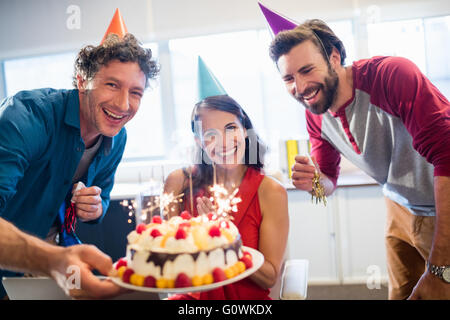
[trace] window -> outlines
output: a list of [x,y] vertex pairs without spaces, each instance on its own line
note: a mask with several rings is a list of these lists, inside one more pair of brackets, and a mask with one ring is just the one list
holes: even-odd
[[[127,134],[127,142],[123,157],[125,161],[146,160],[164,157],[165,151],[164,147],[162,113],[161,94],[158,80],[151,80],[149,88],[147,88],[141,101],[140,107],[135,117],[126,124]],[[153,57],[157,60],[158,54],[158,48],[156,44],[146,44],[144,46],[152,50]]]
[[6,89],[7,96],[13,95],[22,90],[30,90],[40,88],[50,87],[55,89],[72,88],[73,67],[76,53],[64,53],[59,54],[10,60],[4,61],[4,66]]
[[[13,95],[21,90],[29,90],[39,88],[49,87],[59,89],[68,89],[72,88],[73,65],[76,57],[76,53],[65,53],[52,55],[8,60],[4,61],[4,68],[6,88],[6,93],[8,96]],[[156,81],[150,81],[150,87],[146,91],[142,99],[140,109],[134,118],[126,125],[128,136],[127,143],[123,158],[126,161],[141,159],[159,158],[164,156],[163,133],[163,128],[161,111],[160,91]],[[157,46],[154,44],[148,44],[144,46],[151,48],[154,56],[157,58]]]
[[353,31],[353,24],[351,20],[342,20],[328,23],[329,27],[333,30],[336,35],[343,43],[346,50],[346,56],[345,65],[351,65],[355,59],[356,52],[355,47],[355,41]]
[[171,56],[176,113],[177,128],[184,133],[190,132],[190,114],[197,100],[197,57],[201,56],[223,86],[229,95],[235,98],[246,110],[256,127],[261,128],[264,124],[263,116],[260,111],[261,101],[258,59],[259,55],[256,30],[183,39],[169,41],[169,47]]
[[368,24],[369,54],[373,56],[381,55],[386,56],[401,56],[409,59],[415,63],[423,73],[426,73],[425,44],[422,19],[415,19],[413,20],[409,20]]
[[450,51],[450,16],[440,17],[424,19],[424,29],[426,45],[425,48],[427,72],[428,77],[432,80],[435,86],[449,99],[450,97],[450,60],[448,54]]
[[385,55],[402,56],[407,58],[414,62],[420,69],[447,98],[450,96],[450,62],[448,58],[448,53],[450,49],[450,16],[440,17],[397,21],[372,24],[368,25],[369,49],[370,56],[379,55]]

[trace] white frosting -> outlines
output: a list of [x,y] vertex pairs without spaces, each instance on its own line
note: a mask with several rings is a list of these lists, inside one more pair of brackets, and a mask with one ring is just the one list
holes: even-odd
[[179,216],[174,216],[176,217],[172,217],[168,222],[169,225],[173,226],[177,227],[180,223],[185,222],[185,220]]
[[230,267],[232,266],[239,261],[239,260],[234,250],[227,250],[226,253],[226,267]]
[[175,274],[168,278],[173,278],[177,275],[182,272],[186,274],[188,277],[192,278],[195,274],[195,265],[193,257],[189,254],[181,254],[175,260],[174,259],[172,272]]
[[201,252],[197,258],[195,265],[195,275],[199,276],[203,276],[209,273],[210,271],[210,267],[208,258],[206,253],[205,252]]
[[225,259],[224,251],[222,248],[218,248],[216,249],[211,251],[208,256],[209,266],[211,270],[212,270],[217,267],[222,268],[224,267]]
[[229,223],[229,228],[227,229],[228,231],[229,232],[235,237],[239,235],[239,231],[237,227],[234,223]]
[[140,238],[140,235],[135,231],[133,231],[129,233],[127,237],[127,240],[129,244],[133,244],[137,242]]
[[151,236],[147,236],[149,237],[141,237],[137,243],[141,249],[146,250],[150,250],[154,247],[156,247],[160,246],[160,244],[163,238],[162,236],[159,236],[155,238]]
[[155,266],[153,262],[148,263],[146,262],[149,256],[149,252],[145,251],[136,251],[133,257],[132,266],[130,266],[134,271],[136,273],[143,276],[148,276],[150,275],[156,278],[156,279],[160,278],[160,273],[161,271],[159,266]]
[[169,253],[174,253],[189,252],[191,253],[199,251],[194,242],[193,236],[190,233],[186,239],[176,239],[175,237],[171,237],[167,239],[165,246],[165,251]]
[[207,249],[211,249],[223,246],[228,244],[229,242],[227,238],[223,235],[219,236],[221,237],[209,237],[208,242]]
[[167,279],[174,279],[176,275],[174,272],[174,269],[173,262],[169,260],[167,260],[164,265],[163,270],[163,274],[162,276]]

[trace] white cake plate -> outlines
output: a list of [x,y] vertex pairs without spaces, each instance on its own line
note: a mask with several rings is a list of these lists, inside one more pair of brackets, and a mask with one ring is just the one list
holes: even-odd
[[111,277],[112,281],[119,286],[129,289],[138,291],[160,293],[183,293],[205,291],[211,290],[220,287],[236,282],[245,278],[249,276],[255,272],[261,267],[264,262],[264,258],[263,254],[256,250],[252,248],[243,246],[242,249],[249,252],[252,256],[253,266],[240,274],[232,278],[223,281],[212,283],[207,285],[187,287],[181,288],[158,288],[139,286],[123,282],[119,277]]

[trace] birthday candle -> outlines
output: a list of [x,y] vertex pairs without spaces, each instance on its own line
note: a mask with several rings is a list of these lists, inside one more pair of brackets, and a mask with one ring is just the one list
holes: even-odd
[[192,166],[190,166],[189,171],[189,183],[190,195],[190,199],[191,215],[195,214],[194,213],[193,206],[193,189],[192,172]]

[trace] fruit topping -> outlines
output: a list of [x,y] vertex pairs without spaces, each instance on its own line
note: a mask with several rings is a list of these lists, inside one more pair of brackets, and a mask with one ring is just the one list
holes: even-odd
[[182,229],[184,228],[179,228],[176,233],[175,236],[176,239],[178,240],[182,239],[186,239],[187,238],[187,234],[186,230]]
[[245,255],[239,260],[245,263],[246,269],[248,269],[252,267],[253,265],[252,259],[247,255]]
[[117,271],[120,267],[125,266],[125,267],[127,266],[127,262],[126,259],[122,258],[118,260],[116,264],[115,268]]
[[159,224],[163,223],[162,222],[162,218],[159,216],[153,216],[152,221],[152,223]]
[[221,232],[219,227],[217,226],[212,226],[209,231],[209,235],[212,237],[219,237],[221,236]]
[[147,276],[146,278],[145,276],[144,282],[144,286],[147,287],[156,287],[156,279],[152,276]]
[[141,223],[136,227],[136,231],[139,235],[140,234],[144,231],[146,230],[146,224],[142,223]]
[[157,229],[153,229],[150,234],[153,238],[155,238],[162,235],[160,231]]
[[223,269],[217,267],[217,268],[214,269],[212,273],[214,281],[214,282],[218,282],[223,281],[227,279],[227,277]]
[[190,278],[184,273],[179,273],[175,281],[175,287],[177,288],[181,288],[188,287],[192,286],[192,282]]
[[188,211],[184,211],[180,214],[181,218],[184,218],[182,219],[187,220],[191,219],[191,216],[189,212]]
[[122,281],[126,283],[130,283],[130,277],[134,274],[134,270],[129,268],[127,269],[126,269],[122,276]]

